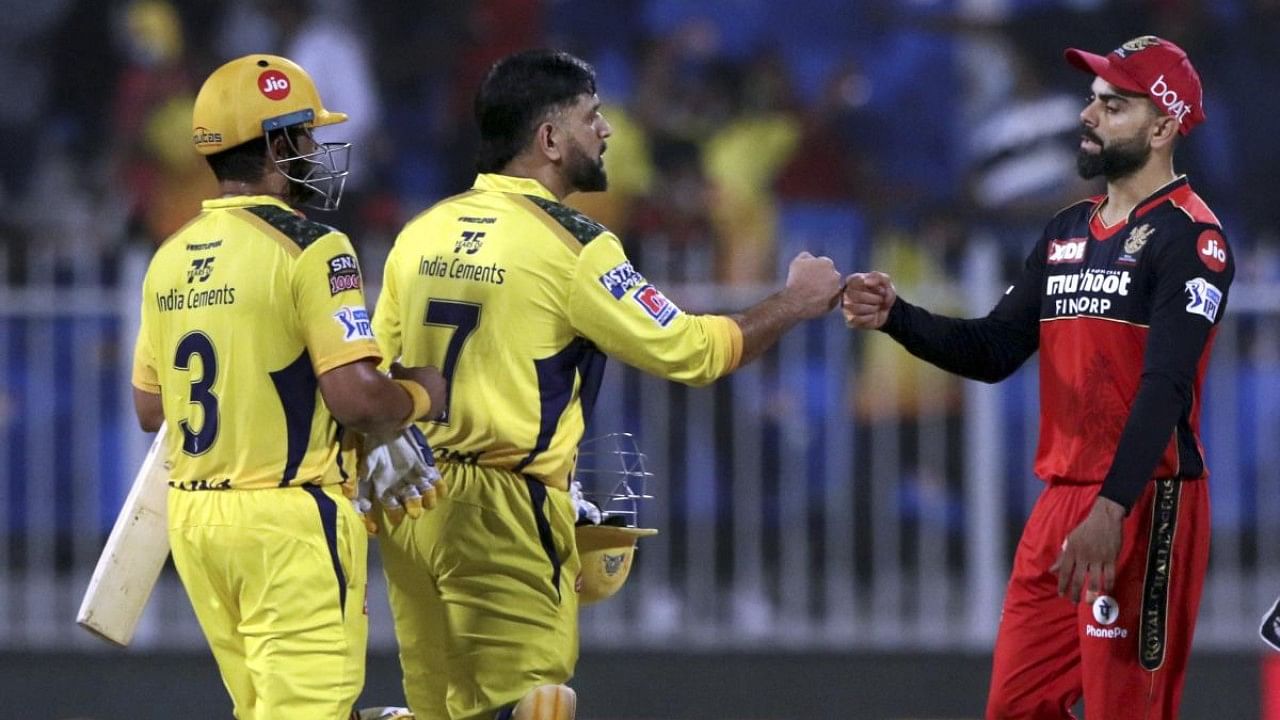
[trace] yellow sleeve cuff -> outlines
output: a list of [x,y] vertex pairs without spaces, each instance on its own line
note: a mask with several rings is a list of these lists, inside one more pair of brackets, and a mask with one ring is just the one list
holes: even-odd
[[742,330],[735,320],[727,316],[712,316],[712,319],[720,320],[711,327],[719,326],[719,334],[729,347],[728,360],[727,365],[722,374],[727,375],[733,372],[738,368],[742,358],[744,341]]

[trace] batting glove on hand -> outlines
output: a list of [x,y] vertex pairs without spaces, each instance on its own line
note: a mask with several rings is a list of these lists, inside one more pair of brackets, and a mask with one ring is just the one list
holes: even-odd
[[425,438],[417,427],[411,426],[387,438],[366,438],[367,451],[361,469],[362,498],[375,499],[381,504],[392,523],[397,523],[407,514],[411,518],[418,518],[425,509],[432,509],[447,490],[435,466],[432,452]]
[[600,524],[602,520],[602,514],[598,506],[585,499],[580,481],[575,480],[570,483],[569,492],[576,511],[578,524]]

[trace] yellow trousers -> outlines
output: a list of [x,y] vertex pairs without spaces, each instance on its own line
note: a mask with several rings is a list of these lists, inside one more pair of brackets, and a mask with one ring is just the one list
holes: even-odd
[[405,695],[418,720],[489,720],[497,710],[510,705],[539,684],[566,682],[572,676],[578,653],[577,596],[575,585],[581,569],[573,532],[576,515],[568,493],[508,471],[442,462],[439,467],[450,494],[440,505],[418,518],[391,525],[385,516],[380,517],[380,551],[387,580],[404,678]]
[[187,491],[169,490],[169,537],[174,561],[213,654],[239,720],[346,720],[363,686],[368,625],[365,604],[367,580],[367,532],[338,486],[309,486],[259,490]]

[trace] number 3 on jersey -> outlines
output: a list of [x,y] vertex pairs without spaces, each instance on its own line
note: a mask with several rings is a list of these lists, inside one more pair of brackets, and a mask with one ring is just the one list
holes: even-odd
[[[445,326],[455,328],[447,346],[442,372],[445,379],[450,406],[453,398],[452,383],[460,354],[467,340],[479,324],[482,306],[479,304],[433,298],[428,300],[424,321],[424,325]],[[444,424],[449,423],[449,406],[437,422]]]
[[212,342],[207,335],[197,330],[184,336],[178,343],[173,365],[177,370],[188,371],[192,368],[190,361],[193,355],[200,357],[201,377],[190,384],[190,403],[199,405],[203,416],[199,431],[194,431],[189,417],[181,420],[179,424],[183,435],[183,451],[189,455],[196,456],[208,451],[216,439],[218,431],[218,398],[211,390],[217,375],[217,361]]

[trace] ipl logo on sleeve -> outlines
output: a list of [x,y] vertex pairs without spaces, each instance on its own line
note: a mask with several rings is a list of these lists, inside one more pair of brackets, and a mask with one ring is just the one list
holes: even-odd
[[638,290],[634,296],[635,301],[643,308],[648,315],[652,317],[659,326],[665,327],[679,314],[680,309],[651,284],[646,284]]
[[350,342],[360,340],[370,340],[374,339],[368,312],[366,308],[351,306],[342,306],[333,315],[334,319],[343,328],[345,341]]
[[1214,323],[1222,300],[1222,292],[1215,286],[1203,278],[1195,278],[1186,282],[1185,289],[1189,297],[1189,301],[1185,309],[1189,313],[1202,316]]

